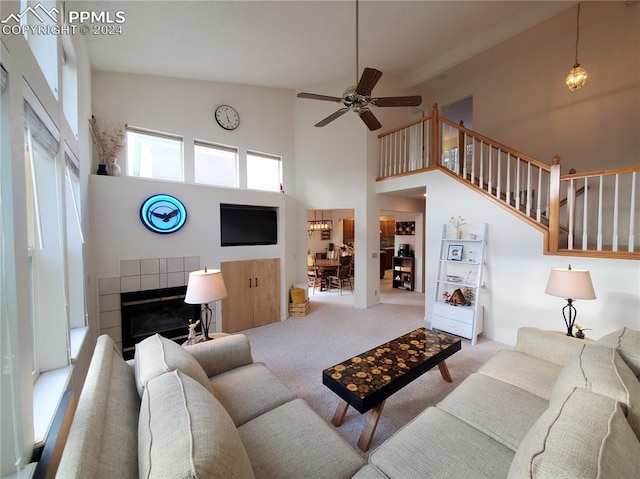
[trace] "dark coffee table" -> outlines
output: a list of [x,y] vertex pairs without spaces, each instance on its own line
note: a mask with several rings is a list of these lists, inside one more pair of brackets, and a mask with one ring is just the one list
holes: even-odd
[[324,370],[323,375],[323,384],[333,391],[342,399],[331,421],[336,428],[342,424],[349,405],[362,414],[370,411],[357,444],[362,451],[368,451],[386,399],[424,373],[437,365],[445,381],[452,382],[445,360],[461,349],[461,340],[456,337],[424,328],[420,328]]

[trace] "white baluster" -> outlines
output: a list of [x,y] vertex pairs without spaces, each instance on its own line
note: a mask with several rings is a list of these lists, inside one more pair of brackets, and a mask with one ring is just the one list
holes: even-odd
[[602,213],[603,205],[603,177],[601,174],[600,178],[599,187],[598,210],[598,216],[597,239],[597,251],[602,251],[602,225],[603,217]]
[[584,182],[583,208],[583,223],[582,246],[582,250],[588,250],[588,178],[584,177]]
[[619,215],[619,205],[618,207],[619,199],[619,174],[616,174],[615,177],[614,197],[613,216],[613,228],[612,247],[612,251],[618,251],[618,231],[619,223],[618,219]]
[[537,222],[541,222],[541,203],[542,179],[542,175],[543,171],[542,168],[538,167],[538,184],[537,189],[538,193],[536,201],[536,206],[537,210],[536,215],[536,220]]
[[497,185],[496,194],[496,198],[500,200],[501,190],[501,157],[502,153],[499,148],[498,150],[497,167],[497,174],[496,187]]
[[636,175],[636,171],[632,172],[631,185],[630,203],[629,224],[629,230],[628,251],[633,253],[635,244],[634,232],[635,224],[635,191]]
[[526,215],[530,217],[531,203],[531,163],[527,161],[527,176],[526,199]]
[[515,207],[519,212],[520,206],[520,169],[521,161],[519,157],[516,157],[516,183],[514,192],[515,202]]
[[573,251],[574,239],[574,224],[575,202],[575,196],[574,179],[569,180],[569,188],[567,193],[569,214],[569,221],[568,230],[569,228],[568,237],[568,249]]
[[510,153],[507,153],[507,162],[506,179],[506,183],[505,200],[508,205],[510,205],[511,183],[511,158]]

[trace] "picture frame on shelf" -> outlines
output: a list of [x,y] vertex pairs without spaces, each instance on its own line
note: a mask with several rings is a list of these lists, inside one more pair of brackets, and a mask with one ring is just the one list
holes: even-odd
[[452,261],[461,261],[462,259],[463,249],[463,245],[453,245],[453,244],[448,246],[447,260]]

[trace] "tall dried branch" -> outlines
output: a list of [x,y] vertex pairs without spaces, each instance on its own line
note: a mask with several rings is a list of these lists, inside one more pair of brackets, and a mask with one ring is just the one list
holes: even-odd
[[117,126],[110,130],[105,123],[99,120],[92,115],[91,119],[89,120],[91,135],[96,146],[100,164],[105,164],[116,163],[118,154],[124,148],[124,128]]

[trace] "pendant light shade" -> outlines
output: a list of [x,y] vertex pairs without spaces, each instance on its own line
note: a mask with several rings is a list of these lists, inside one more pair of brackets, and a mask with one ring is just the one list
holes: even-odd
[[578,4],[577,19],[577,26],[575,50],[575,60],[574,64],[565,80],[565,82],[570,91],[573,91],[582,87],[585,83],[588,77],[588,76],[585,70],[578,61],[578,48],[580,29],[579,16],[580,18],[580,3]]

